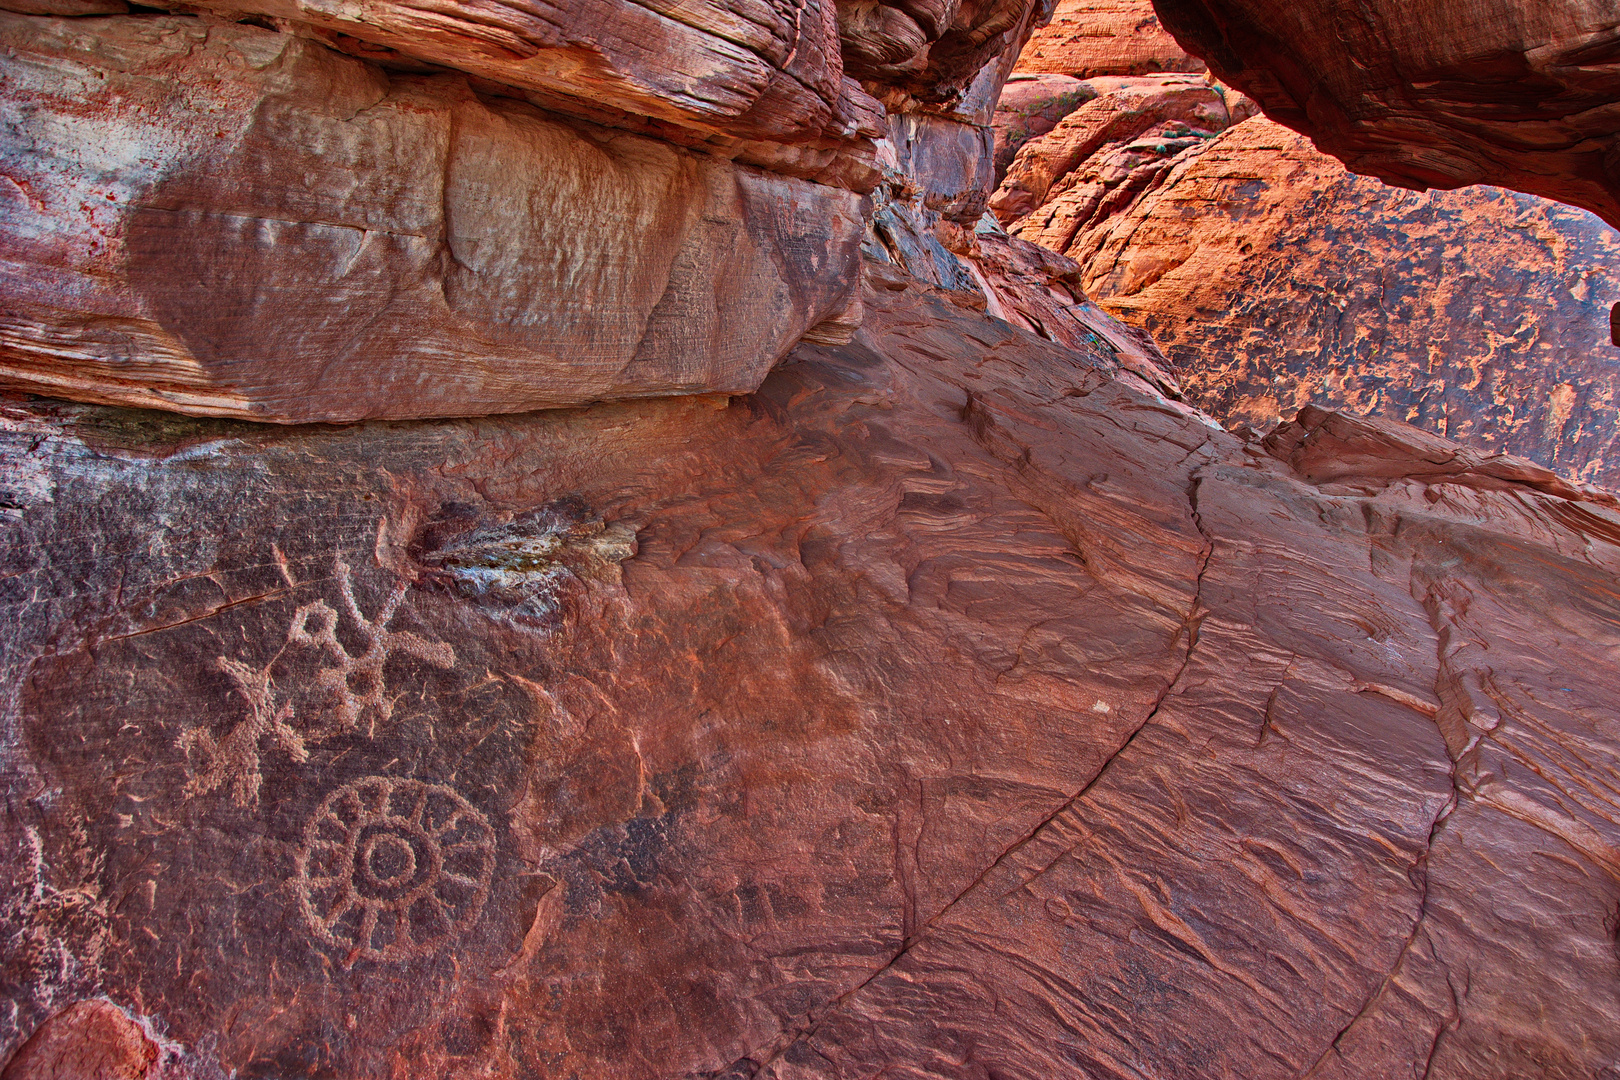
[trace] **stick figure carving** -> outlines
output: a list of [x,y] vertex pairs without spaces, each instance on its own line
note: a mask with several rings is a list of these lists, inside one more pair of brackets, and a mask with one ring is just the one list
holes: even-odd
[[[287,641],[324,649],[333,659],[332,665],[321,669],[316,677],[317,686],[327,693],[338,719],[337,734],[352,731],[369,708],[385,721],[392,717],[393,704],[386,695],[382,668],[394,652],[406,652],[444,670],[455,666],[455,653],[447,643],[428,641],[411,632],[390,630],[389,625],[409,586],[400,581],[373,619],[365,618],[355,598],[348,565],[338,560],[336,569],[343,605],[366,640],[366,650],[358,655],[351,654],[335,635],[340,616],[322,599],[296,609]],[[366,734],[374,735],[375,719]]]
[[[442,670],[454,667],[456,659],[452,646],[388,628],[408,590],[408,582],[398,583],[372,619],[364,616],[355,597],[349,565],[338,559],[334,567],[342,604],[364,644],[363,651],[352,655],[337,636],[340,614],[322,599],[296,608],[282,647],[259,669],[227,656],[215,659],[215,666],[230,678],[248,704],[250,714],[219,739],[203,727],[183,732],[178,741],[188,760],[187,795],[201,795],[227,787],[236,806],[256,805],[262,784],[261,753],[276,749],[297,763],[308,760],[308,744],[355,730],[364,716],[374,715],[366,734],[374,735],[377,716],[385,722],[393,717],[393,702],[387,695],[383,668],[393,654],[406,652]],[[275,685],[273,670],[289,647],[320,649],[329,661],[313,677],[316,705],[295,723],[295,705]],[[310,725],[323,711],[332,715],[335,721],[316,729]]]

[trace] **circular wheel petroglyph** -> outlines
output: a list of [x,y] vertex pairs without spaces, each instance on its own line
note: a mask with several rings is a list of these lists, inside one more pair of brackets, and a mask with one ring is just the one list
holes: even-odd
[[403,779],[375,777],[356,781],[334,790],[322,801],[307,826],[297,860],[297,888],[308,927],[320,941],[345,950],[349,958],[391,961],[431,953],[475,924],[487,902],[495,860],[495,832],[483,815],[450,787]]

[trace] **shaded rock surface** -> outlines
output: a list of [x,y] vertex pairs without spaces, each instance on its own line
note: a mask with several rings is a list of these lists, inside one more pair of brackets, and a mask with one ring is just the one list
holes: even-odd
[[623,132],[569,123],[512,99],[481,96],[462,75],[393,73],[297,36],[251,26],[163,16],[52,20],[0,13],[6,139],[0,143],[1,195],[0,384],[75,398],[287,422],[492,413],[673,392],[750,390],[804,334],[845,335],[859,317],[856,293],[864,201],[853,192],[752,169]]
[[1124,370],[1108,348],[1065,349],[898,279],[867,290],[868,320],[848,346],[802,346],[751,395],[654,400],[477,420],[280,429],[19,399],[3,406],[4,804],[0,883],[5,1053],[74,1001],[105,995],[191,1049],[186,1067],[240,1075],[672,1077],[1270,1076],[1592,1077],[1620,1060],[1616,684],[1620,526],[1613,499],[1395,424],[1309,413],[1264,441],[1243,442]]
[[1258,117],[1186,150],[1133,199],[1074,228],[1069,202],[1061,195],[1012,229],[1018,235],[1057,247],[1082,264],[1078,284],[1109,312],[1151,334],[1172,360],[1191,398],[1224,422],[1267,428],[1309,403],[1402,419],[1486,450],[1525,456],[1592,483],[1620,487],[1620,463],[1613,446],[1620,413],[1620,352],[1609,341],[1609,307],[1620,298],[1620,236],[1592,214],[1527,195],[1486,188],[1416,194],[1353,175],[1290,130]]
[[1050,23],[1035,33],[1018,59],[1018,72],[1065,75],[1084,79],[1096,76],[1133,76],[1161,72],[1200,72],[1206,69],[1203,61],[1190,54],[1161,26],[1151,0],[1059,0]]
[[1164,27],[1226,82],[1251,95],[1272,118],[1304,133],[1354,171],[1418,189],[1488,183],[1582,206],[1620,227],[1620,54],[1620,12],[1610,0],[1446,0],[1424,3],[1401,0],[1153,0]]

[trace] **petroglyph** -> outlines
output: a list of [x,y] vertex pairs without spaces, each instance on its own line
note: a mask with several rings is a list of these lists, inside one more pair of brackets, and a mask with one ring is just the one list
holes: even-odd
[[308,755],[303,736],[289,724],[295,710],[291,702],[276,706],[269,665],[257,670],[234,659],[219,656],[214,664],[234,681],[239,692],[248,700],[251,715],[218,741],[204,728],[192,728],[183,733],[179,742],[189,761],[200,756],[204,764],[194,767],[186,788],[187,795],[205,794],[228,785],[233,802],[242,807],[257,804],[262,779],[259,749],[261,741],[268,736],[270,745],[286,753],[295,762],[307,761]]
[[[355,730],[363,717],[371,717],[367,737],[375,733],[376,719],[391,720],[394,702],[387,694],[384,667],[395,653],[406,653],[446,671],[457,661],[451,645],[389,628],[409,585],[402,581],[391,592],[372,619],[364,616],[356,599],[349,566],[338,559],[335,569],[341,601],[364,644],[361,652],[351,653],[337,635],[341,615],[322,599],[297,607],[281,648],[259,669],[222,655],[214,665],[228,676],[249,706],[250,715],[218,740],[207,728],[189,728],[178,740],[188,760],[188,797],[227,788],[234,803],[244,807],[257,804],[263,779],[261,753],[276,749],[298,763],[308,760],[308,744]],[[313,674],[313,696],[298,724],[293,723],[298,712],[288,693],[276,687],[274,673],[286,652],[293,647],[320,650],[328,661]],[[327,717],[332,719],[316,729],[310,725]]]
[[[383,667],[395,652],[406,652],[444,670],[455,666],[455,651],[446,643],[429,641],[413,633],[388,628],[409,587],[407,582],[399,582],[372,620],[364,617],[354,595],[349,566],[338,560],[336,569],[341,597],[346,610],[366,641],[366,650],[355,656],[335,636],[340,616],[323,599],[296,609],[287,641],[323,649],[332,657],[333,665],[321,669],[316,676],[317,686],[326,692],[338,720],[337,733],[352,731],[370,708],[385,722],[392,717],[393,704],[386,694]],[[375,733],[375,719],[368,729],[368,736]]]
[[371,777],[342,786],[326,796],[307,825],[296,863],[295,883],[306,924],[320,942],[343,950],[345,964],[360,960],[395,961],[430,953],[449,943],[476,923],[487,901],[495,862],[495,834],[486,817],[450,787],[411,780]]

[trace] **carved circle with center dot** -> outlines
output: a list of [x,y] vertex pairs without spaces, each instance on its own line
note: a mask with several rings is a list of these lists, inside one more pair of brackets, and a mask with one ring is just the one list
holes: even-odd
[[306,924],[320,942],[345,950],[347,960],[400,960],[436,951],[475,924],[487,902],[495,860],[495,834],[486,817],[450,787],[411,780],[374,776],[342,786],[326,796],[308,822],[296,861],[296,887]]

